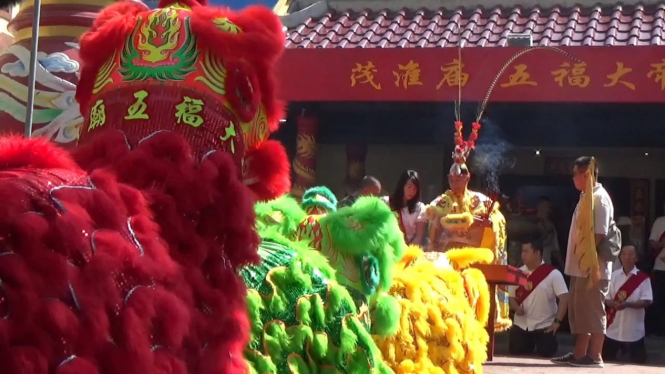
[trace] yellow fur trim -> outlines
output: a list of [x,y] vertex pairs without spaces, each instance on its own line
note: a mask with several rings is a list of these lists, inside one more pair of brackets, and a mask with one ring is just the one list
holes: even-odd
[[493,250],[488,248],[483,248],[466,247],[451,249],[445,253],[456,269],[465,269],[474,264],[491,264],[495,258]]
[[470,229],[474,221],[473,215],[467,211],[463,213],[453,214],[454,213],[448,214],[441,219],[441,223],[442,227],[448,230],[455,231],[466,231]]
[[[449,266],[438,266],[432,262],[415,257],[420,251],[410,247],[401,263],[401,267],[397,267],[389,294],[398,298],[402,311],[397,333],[393,336],[381,338],[374,336],[375,340],[389,366],[398,374],[449,374],[482,373],[482,363],[487,359],[486,347],[489,339],[485,327],[489,310],[489,291],[487,283],[482,273],[474,268],[460,272]],[[470,248],[455,251],[453,255],[461,263],[471,263],[486,260],[489,252],[489,262],[493,258],[491,250]]]
[[402,258],[396,265],[396,269],[403,269],[411,265],[418,259],[423,255],[423,251],[419,246],[415,245],[408,245]]

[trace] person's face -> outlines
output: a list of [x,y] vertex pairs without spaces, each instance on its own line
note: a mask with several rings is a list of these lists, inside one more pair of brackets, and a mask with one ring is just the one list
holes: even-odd
[[468,184],[470,178],[470,174],[455,174],[450,176],[449,174],[448,179],[451,190],[456,193],[461,193],[465,191]]
[[620,260],[622,265],[626,268],[631,269],[635,266],[637,259],[636,251],[634,246],[627,246],[622,249],[620,256]]
[[412,180],[408,180],[404,187],[404,199],[407,201],[412,200],[410,199],[414,198],[418,191],[418,189],[414,182]]
[[582,167],[574,166],[573,171],[573,181],[576,188],[578,190],[582,192],[584,189],[587,183],[588,178],[590,177],[588,173],[587,172],[587,167]]
[[374,184],[376,185],[367,186],[369,187],[365,188],[361,194],[363,196],[379,196],[381,192],[381,185],[379,184]]
[[539,253],[533,249],[532,245],[530,243],[529,243],[522,244],[521,258],[523,263],[526,264],[531,264],[535,265],[535,264],[539,263]]

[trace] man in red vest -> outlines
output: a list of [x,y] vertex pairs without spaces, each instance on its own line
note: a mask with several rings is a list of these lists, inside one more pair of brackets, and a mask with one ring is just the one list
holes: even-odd
[[[567,311],[568,297],[568,291],[563,276],[559,270],[543,261],[543,242],[539,240],[533,240],[522,245],[521,257],[524,264],[520,269],[528,273],[527,285],[518,287],[514,286],[509,287],[510,304],[515,313],[513,324],[510,330],[509,347],[510,353],[516,355],[528,355],[535,351],[540,355],[546,357],[552,357],[558,349],[558,344],[555,335]],[[557,298],[560,302],[557,307]]]
[[636,248],[632,245],[626,245],[621,250],[620,259],[622,268],[614,272],[610,283],[608,296],[605,302],[607,309],[607,330],[603,353],[604,359],[610,361],[615,360],[621,350],[627,352],[631,363],[642,363],[646,362],[645,333],[645,310],[653,301],[651,282],[647,274],[638,270],[635,265],[637,261]]

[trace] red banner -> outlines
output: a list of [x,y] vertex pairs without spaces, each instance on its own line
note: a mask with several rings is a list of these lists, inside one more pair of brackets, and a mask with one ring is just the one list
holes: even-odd
[[[494,48],[471,47],[462,50],[461,64],[457,64],[458,52],[457,48],[383,49],[288,49],[280,62],[279,71],[282,98],[289,101],[452,101],[457,99],[459,86],[461,82],[463,99],[469,101],[482,101],[490,85],[506,62],[523,48],[510,47]],[[630,102],[634,103],[665,102],[665,48],[661,46],[630,47],[572,47],[564,49],[580,61],[573,60],[559,53],[548,50],[534,50],[516,59],[505,71],[494,88],[491,101],[514,102]]]

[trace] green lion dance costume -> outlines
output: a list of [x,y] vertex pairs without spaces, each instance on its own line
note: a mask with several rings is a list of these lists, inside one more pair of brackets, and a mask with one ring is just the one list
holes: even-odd
[[[355,373],[390,372],[405,373],[479,373],[486,358],[487,333],[485,329],[489,308],[489,290],[483,274],[474,269],[467,269],[471,263],[491,263],[493,256],[491,250],[479,251],[455,250],[429,259],[416,247],[411,247],[402,255],[405,245],[395,216],[386,204],[375,198],[361,198],[351,207],[336,209],[334,196],[327,188],[317,187],[306,191],[301,204],[288,196],[256,205],[258,231],[264,239],[264,246],[281,246],[282,253],[292,253],[287,265],[275,270],[274,281],[262,275],[270,272],[271,251],[261,252],[266,269],[260,272],[255,267],[242,271],[250,290],[250,318],[261,322],[253,327],[252,345],[246,354],[254,369],[261,363],[282,361],[282,366],[274,365],[280,373],[306,372]],[[284,302],[284,297],[276,298],[275,288],[288,288],[293,281],[301,285],[289,301]],[[275,328],[283,338],[274,349],[266,344],[277,340],[265,333],[268,324],[280,326]],[[291,321],[285,322],[267,309],[273,305],[291,312]],[[335,303],[327,304],[324,295],[335,294]],[[321,286],[319,273],[331,280],[326,286]],[[314,323],[313,313],[324,316]],[[348,328],[348,334],[338,327],[337,321],[342,321],[341,328]],[[312,337],[321,337],[314,346]],[[302,352],[302,347],[315,353]]]
[[396,299],[376,294],[379,289],[389,289],[393,267],[402,256],[405,246],[396,219],[388,207],[378,199],[370,198],[361,199],[352,207],[337,211],[335,196],[324,187],[308,190],[303,197],[302,206],[289,196],[256,205],[257,228],[263,240],[259,250],[261,265],[245,267],[240,272],[248,287],[248,308],[252,324],[251,341],[245,355],[253,373],[393,373],[385,363],[372,335],[386,336],[395,332],[399,310]]

